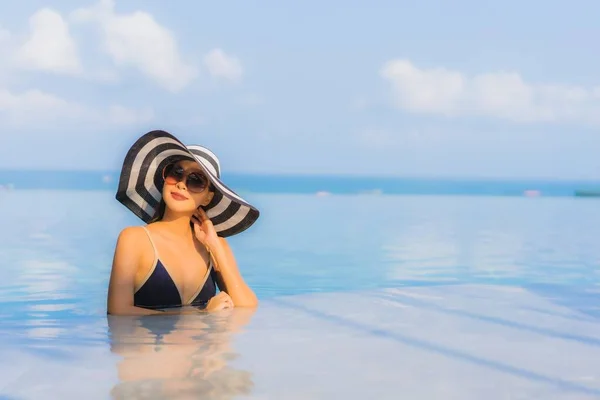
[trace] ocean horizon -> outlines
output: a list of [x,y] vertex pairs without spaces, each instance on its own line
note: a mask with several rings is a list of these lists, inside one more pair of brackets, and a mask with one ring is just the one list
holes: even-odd
[[[258,193],[336,195],[368,194],[373,195],[477,195],[500,196],[572,196],[583,193],[600,194],[600,180],[550,179],[480,178],[461,178],[371,175],[313,174],[277,174],[255,173],[225,172],[222,177],[226,184],[241,194],[246,193]],[[104,190],[115,191],[118,185],[119,171],[104,170],[0,170],[0,190],[30,190],[34,189],[49,190]]]

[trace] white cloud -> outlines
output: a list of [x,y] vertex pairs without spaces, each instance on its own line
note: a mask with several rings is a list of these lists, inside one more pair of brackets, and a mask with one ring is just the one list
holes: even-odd
[[122,67],[127,66],[137,68],[148,77],[156,81],[159,85],[172,92],[180,91],[195,79],[197,75],[196,69],[184,61],[179,53],[178,47],[174,36],[171,31],[159,24],[151,14],[139,10],[126,15],[115,14],[114,0],[102,0],[93,7],[79,9],[73,12],[71,16],[72,20],[81,23],[92,22],[98,24],[103,38],[103,48],[112,59],[115,65]]
[[0,124],[23,127],[46,126],[52,122],[78,122],[98,124],[121,125],[129,125],[147,122],[153,119],[154,115],[152,111],[148,109],[136,110],[114,105],[105,110],[88,107],[39,90],[29,90],[19,93],[14,93],[5,89],[0,89]]
[[228,55],[221,49],[214,49],[205,55],[204,59],[204,63],[210,75],[216,78],[219,78],[234,82],[238,81],[242,78],[243,72],[243,68],[239,59],[233,56]]
[[[29,90],[19,94],[14,94],[7,90],[0,90],[0,111],[7,112],[28,114],[45,110],[52,112],[63,110],[69,110],[72,105],[60,98],[50,94],[48,94],[38,90]],[[77,112],[76,108],[71,111]]]
[[407,60],[391,60],[384,65],[380,71],[381,76],[391,83],[394,96],[394,105],[400,109],[416,113],[438,114],[448,116],[482,116],[498,118],[516,122],[571,122],[600,124],[600,86],[587,88],[583,87],[555,84],[537,84],[525,82],[519,74],[514,72],[495,72],[468,76],[460,72],[442,68],[420,69]]
[[115,83],[120,80],[115,69],[101,66],[84,67],[80,58],[75,41],[72,36],[67,21],[58,13],[50,9],[40,9],[31,16],[29,32],[23,37],[0,27],[0,88],[8,86],[18,78],[21,72],[27,71],[35,73],[41,71],[76,76],[77,78],[106,83]]
[[16,56],[16,60],[19,66],[27,69],[44,70],[59,73],[67,73],[71,74],[81,72],[82,68],[77,52],[76,44],[69,32],[69,28],[67,23],[60,14],[53,10],[45,8],[39,10],[29,18],[30,32],[27,40],[18,50]]
[[105,107],[95,107],[84,105],[77,101],[67,100],[57,95],[34,88],[14,91],[10,85],[14,80],[19,69],[39,70],[68,74],[75,74],[81,77],[113,82],[117,79],[111,71],[100,70],[96,72],[89,71],[84,74],[75,43],[70,34],[68,24],[59,13],[46,7],[35,12],[29,19],[30,30],[25,38],[21,41],[18,36],[0,27],[0,125],[15,127],[42,128],[66,124],[72,126],[82,123],[96,126],[119,125],[129,125],[148,122],[154,118],[153,110],[149,109],[132,109],[116,104]]

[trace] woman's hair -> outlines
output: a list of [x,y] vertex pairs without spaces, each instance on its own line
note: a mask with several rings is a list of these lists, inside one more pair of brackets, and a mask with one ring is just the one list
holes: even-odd
[[166,204],[163,197],[162,197],[154,215],[148,223],[149,224],[159,221],[163,218],[166,208]]

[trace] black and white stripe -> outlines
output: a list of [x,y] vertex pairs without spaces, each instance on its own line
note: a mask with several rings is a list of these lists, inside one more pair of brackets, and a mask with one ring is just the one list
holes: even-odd
[[154,216],[161,199],[163,182],[161,173],[165,165],[174,161],[184,159],[197,161],[200,165],[213,185],[216,191],[212,201],[205,209],[219,236],[226,237],[240,233],[250,227],[259,218],[259,211],[243,199],[221,181],[221,169],[219,161],[215,154],[207,148],[196,145],[186,146],[169,133],[161,130],[156,130],[147,133],[135,142],[126,155],[121,173],[116,199],[122,203],[146,223]]

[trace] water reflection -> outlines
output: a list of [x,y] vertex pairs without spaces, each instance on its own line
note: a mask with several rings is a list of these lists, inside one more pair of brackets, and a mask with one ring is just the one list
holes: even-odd
[[250,321],[255,310],[235,309],[213,314],[199,315],[158,316],[138,317],[108,316],[109,339],[111,352],[119,355],[123,359],[117,364],[118,382],[111,390],[111,397],[117,399],[231,399],[238,396],[251,394],[253,386],[251,372],[234,368],[231,363],[240,355],[233,350],[230,342],[234,334]]

